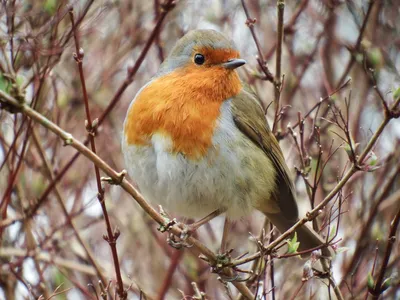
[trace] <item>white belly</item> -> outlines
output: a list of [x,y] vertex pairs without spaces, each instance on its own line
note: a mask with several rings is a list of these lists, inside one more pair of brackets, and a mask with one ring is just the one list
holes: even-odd
[[142,146],[128,145],[123,137],[122,147],[128,172],[135,182],[146,199],[156,205],[161,204],[164,209],[170,213],[185,217],[203,217],[217,209],[227,209],[227,213],[230,218],[237,218],[249,214],[253,207],[254,200],[268,199],[274,184],[273,176],[269,176],[262,171],[270,168],[271,163],[261,150],[248,139],[243,139],[242,133],[236,128],[231,115],[230,102],[226,101],[221,108],[221,116],[218,121],[213,138],[213,147],[209,149],[206,157],[198,161],[189,160],[181,153],[175,154],[167,151],[172,148],[170,138],[158,134],[152,135],[151,146]]

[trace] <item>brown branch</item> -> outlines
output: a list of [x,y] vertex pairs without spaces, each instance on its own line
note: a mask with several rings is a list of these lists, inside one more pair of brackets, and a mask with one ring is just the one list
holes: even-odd
[[[375,2],[377,2],[378,1],[370,0],[369,6],[361,28],[355,45],[354,48],[357,51],[359,51],[364,33],[370,16]],[[351,55],[351,56],[350,60],[345,69],[337,84],[339,86],[345,79],[353,65],[356,60],[356,59],[355,55]]]
[[[312,220],[318,216],[320,210],[324,209],[324,208],[335,196],[344,186],[348,181],[360,168],[365,158],[369,153],[373,147],[380,136],[384,129],[391,119],[392,119],[396,116],[392,113],[391,114],[385,115],[384,119],[372,137],[363,151],[360,155],[357,160],[345,174],[335,187],[331,191],[316,207],[308,212],[305,217],[301,219],[284,233],[281,234],[275,241],[271,243],[261,252],[260,251],[250,256],[243,259],[231,262],[231,265],[235,266],[243,264],[259,257],[266,253],[268,254],[271,251],[287,238],[295,232],[297,228]],[[391,109],[392,112],[396,109],[400,102],[400,97],[396,100]]]
[[[120,299],[127,299],[127,292],[124,288],[120,268],[117,247],[116,243],[120,233],[117,227],[113,232],[106,204],[104,189],[101,182],[99,166],[94,165],[97,188],[98,193],[97,197],[102,210],[106,226],[107,236],[103,236],[110,246],[114,265],[117,281],[117,293]],[[83,98],[85,107],[86,119],[86,127],[90,142],[92,152],[96,155],[95,130],[96,125],[92,121],[89,106],[89,101],[86,86],[85,78],[83,70],[83,65],[84,51],[79,45],[79,41],[77,32],[77,28],[74,21],[73,9],[71,8],[69,12],[71,22],[73,29],[73,34],[75,42],[76,52],[74,54],[74,58],[78,66],[81,85],[82,86]],[[106,285],[106,280],[105,282],[102,277],[102,285]]]
[[184,251],[175,251],[172,255],[171,259],[170,260],[170,264],[168,268],[159,293],[158,294],[157,299],[161,300],[165,299],[165,295],[167,294],[168,290],[171,286],[172,279],[175,272],[183,256]]
[[[94,255],[76,227],[76,226],[68,212],[63,200],[60,189],[56,186],[54,189],[57,200],[66,219],[67,223],[72,229],[78,241],[83,248],[86,254],[88,259],[96,272],[96,274],[102,282],[107,282],[107,281],[99,265],[95,259]],[[46,171],[48,179],[52,181],[55,176],[50,163],[46,157],[45,150],[41,144],[38,137],[35,129],[33,129],[32,135],[33,141],[38,150],[40,156],[42,160],[42,164]]]
[[[296,122],[291,128],[294,129],[298,126],[299,126],[300,122],[305,120],[308,116],[310,116],[312,112],[321,106],[321,104],[322,104],[332,99],[331,98],[331,97],[345,88],[351,83],[351,79],[348,79],[344,84],[337,88],[337,89],[327,96],[323,97],[325,98],[320,98],[320,100],[316,103],[314,105],[304,116],[301,120]],[[282,138],[284,138],[289,132],[290,131],[286,131],[281,137]]]
[[[124,176],[114,170],[105,162],[82,143],[76,139],[70,134],[27,105],[19,102],[14,98],[1,90],[0,91],[0,99],[8,104],[18,108],[22,113],[51,131],[62,139],[65,145],[73,147],[91,161],[108,176],[111,177],[112,181],[120,186],[133,197],[136,201],[148,215],[165,229],[179,237],[182,236],[182,229],[171,220],[166,220],[166,218],[160,214],[149,205],[143,197],[124,177]],[[214,253],[196,239],[192,237],[187,237],[186,242],[206,257],[209,264],[214,265],[216,264],[218,259],[215,253]],[[254,297],[249,289],[241,282],[234,281],[232,283],[238,290],[242,294],[249,299],[253,299]],[[233,270],[228,266],[221,269],[221,274],[228,278],[234,278]]]
[[272,132],[275,134],[277,130],[278,126],[279,117],[281,112],[280,101],[281,93],[283,85],[283,81],[281,71],[282,65],[282,47],[284,36],[284,27],[283,23],[285,3],[284,0],[277,0],[277,16],[278,14],[277,23],[277,36],[276,59],[276,68],[274,80],[274,88],[275,116],[273,124]]
[[[122,84],[118,89],[114,96],[105,110],[100,116],[97,123],[97,128],[100,127],[110,113],[121,98],[122,95],[133,80],[133,79],[147,54],[159,31],[162,25],[163,21],[169,12],[173,9],[175,1],[171,0],[167,0],[163,7],[164,7],[156,24],[146,44],[138,58],[134,66],[128,70],[128,73],[126,78]],[[52,182],[48,186],[43,193],[37,202],[31,209],[27,214],[27,218],[33,216],[39,208],[45,201],[52,190],[55,186],[65,175],[76,161],[79,156],[80,156],[81,152],[76,152],[73,156],[64,166],[59,172]],[[87,137],[83,144],[86,145],[89,143],[89,137]],[[98,134],[97,130],[95,134]]]
[[278,111],[280,94],[281,79],[282,57],[282,47],[284,35],[284,24],[283,26],[284,12],[285,4],[284,0],[278,0],[277,3],[277,13],[278,17],[277,30],[277,37],[276,60],[276,69],[274,81],[275,83],[275,100],[277,104],[277,109]]
[[[396,232],[400,222],[400,209],[399,209],[393,219],[391,223],[390,229],[386,246],[385,252],[380,270],[379,271],[377,279],[374,286],[373,290],[369,290],[373,296],[373,299],[378,299],[381,294],[385,291],[387,287],[383,286],[384,277],[386,269],[388,265],[392,249],[394,244],[396,240]],[[396,201],[399,202],[400,200],[400,195]]]
[[241,0],[242,6],[247,18],[246,23],[246,24],[250,30],[252,36],[257,48],[258,54],[258,56],[257,61],[259,65],[265,76],[265,79],[271,82],[275,81],[274,80],[274,77],[270,71],[264,58],[264,56],[257,36],[255,32],[254,25],[256,23],[256,19],[250,17],[250,15],[246,4],[244,0]]
[[[366,249],[364,241],[365,237],[367,237],[373,221],[377,214],[379,207],[384,200],[386,200],[389,193],[397,176],[400,171],[400,165],[397,167],[392,175],[387,175],[389,178],[386,184],[381,183],[379,186],[381,191],[381,193],[372,206],[368,214],[367,220],[363,223],[361,231],[357,239],[358,241],[353,254],[351,260],[348,264],[343,272],[343,278],[340,284],[341,286],[345,284],[345,281],[351,272],[353,272],[362,254]],[[400,191],[392,195],[400,198]]]
[[54,263],[58,267],[66,268],[75,271],[85,274],[93,276],[97,275],[96,270],[91,266],[71,260],[57,257],[52,257],[49,253],[42,251],[29,252],[28,255],[26,249],[15,248],[11,247],[0,247],[0,257],[4,258],[13,257],[23,257],[21,258],[31,257],[39,261],[50,263]]
[[151,34],[137,60],[135,64],[132,68],[128,68],[128,73],[126,78],[122,85],[119,88],[107,107],[98,120],[98,125],[102,124],[104,120],[109,114],[120,100],[122,95],[126,89],[132,82],[138,70],[146,56],[151,46],[156,39],[157,36],[162,25],[164,20],[169,12],[175,7],[175,0],[165,0],[163,4],[161,4],[162,9],[161,13],[153,30]]

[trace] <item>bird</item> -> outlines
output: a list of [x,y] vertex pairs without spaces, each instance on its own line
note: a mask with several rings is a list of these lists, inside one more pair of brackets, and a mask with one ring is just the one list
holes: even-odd
[[[279,144],[269,126],[259,99],[255,92],[240,79],[237,69],[245,64],[234,42],[218,31],[207,29],[191,30],[178,40],[168,56],[162,63],[156,75],[140,89],[130,104],[124,121],[121,147],[128,173],[134,180],[145,199],[185,218],[201,218],[206,221],[224,212],[229,220],[234,220],[249,215],[254,209],[262,212],[282,234],[299,220],[295,188]],[[325,245],[326,241],[316,231],[304,225],[296,229],[300,251]],[[331,250],[326,247],[321,249],[324,256],[332,256]]]

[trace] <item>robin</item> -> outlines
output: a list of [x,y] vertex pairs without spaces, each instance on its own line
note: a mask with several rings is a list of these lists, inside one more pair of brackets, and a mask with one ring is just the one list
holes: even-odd
[[[226,213],[228,219],[236,219],[249,214],[254,209],[261,211],[277,228],[280,232],[284,232],[298,221],[298,210],[293,182],[279,145],[268,125],[262,108],[256,95],[240,80],[236,69],[247,62],[240,57],[237,49],[232,42],[219,32],[212,30],[195,30],[188,33],[178,41],[170,54],[161,65],[158,72],[137,94],[131,103],[126,116],[122,141],[122,149],[129,174],[136,182],[140,190],[146,199],[184,217],[193,218],[205,217],[199,225],[219,214]],[[308,226],[304,225],[296,230],[301,250],[317,247],[326,242]],[[324,255],[330,255],[330,251],[325,247]]]

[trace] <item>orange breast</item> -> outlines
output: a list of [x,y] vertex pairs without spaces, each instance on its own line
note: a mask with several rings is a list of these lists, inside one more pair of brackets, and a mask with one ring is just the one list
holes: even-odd
[[215,126],[220,113],[221,104],[227,99],[239,93],[241,89],[241,83],[236,71],[228,70],[220,66],[202,67],[192,65],[155,79],[137,95],[135,102],[129,110],[124,128],[128,144],[143,145],[149,145],[151,137],[156,132],[170,137],[172,141],[171,153],[182,153],[187,157],[193,159],[201,159],[206,153],[212,144],[212,138]]

